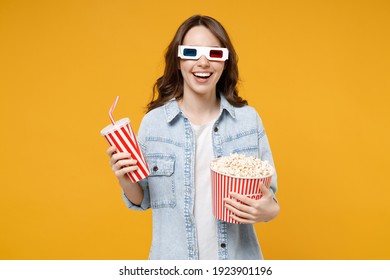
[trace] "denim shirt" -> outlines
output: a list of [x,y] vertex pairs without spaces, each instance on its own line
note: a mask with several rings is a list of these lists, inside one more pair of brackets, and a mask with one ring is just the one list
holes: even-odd
[[[152,244],[150,250],[149,259],[198,259],[198,252],[196,226],[193,213],[195,193],[194,179],[195,155],[195,136],[188,118],[181,111],[176,100],[173,99],[166,104],[147,113],[141,123],[138,135],[138,141],[151,171],[150,175],[145,179],[139,182],[144,192],[144,197],[141,205],[133,205],[122,192],[124,201],[130,209],[141,210],[152,208],[153,224]],[[212,133],[214,157],[227,156],[233,153],[239,153],[267,160],[274,166],[270,147],[260,118],[254,108],[247,106],[239,108],[233,106],[220,94],[220,114],[213,126]],[[263,259],[262,254],[253,224],[234,224],[218,221],[216,230],[217,234],[218,260],[239,259]],[[276,172],[272,179],[270,189],[274,195],[277,188]]]

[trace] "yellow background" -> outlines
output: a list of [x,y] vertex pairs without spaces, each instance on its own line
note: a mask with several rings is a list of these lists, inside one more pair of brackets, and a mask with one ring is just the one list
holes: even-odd
[[260,113],[266,127],[279,176],[280,216],[273,222],[255,225],[266,259],[390,259],[390,219],[388,170],[390,165],[389,133],[390,77],[390,2],[386,0],[358,1],[323,0],[271,1],[130,1],[120,0],[100,1],[0,0],[0,66],[1,126],[0,259],[147,259],[151,239],[151,212],[128,211],[122,201],[120,188],[110,169],[105,151],[108,145],[98,132],[109,123],[108,110],[117,95],[121,95],[114,118],[131,117],[133,129],[137,131],[154,82],[163,73],[163,52],[183,20],[196,13],[211,15],[223,23],[230,35],[239,55],[242,94]]

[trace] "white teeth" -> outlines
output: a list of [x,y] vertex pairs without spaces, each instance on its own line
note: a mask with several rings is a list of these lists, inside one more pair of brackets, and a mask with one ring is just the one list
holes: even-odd
[[200,77],[204,78],[212,76],[211,75],[211,73],[205,73],[201,72],[199,73],[195,73],[193,74],[197,77]]

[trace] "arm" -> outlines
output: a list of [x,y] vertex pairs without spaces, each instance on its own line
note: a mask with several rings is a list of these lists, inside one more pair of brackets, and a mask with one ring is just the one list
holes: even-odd
[[134,171],[138,169],[136,160],[132,159],[130,153],[119,153],[115,147],[108,148],[107,153],[110,158],[110,165],[113,171],[119,182],[119,185],[122,187],[124,194],[128,200],[134,204],[140,206],[144,198],[144,194],[143,190],[139,184],[131,182],[130,178],[125,174]]
[[[275,194],[277,190],[277,176],[276,170],[272,177],[270,189],[267,189],[261,182],[260,189],[263,195],[259,200],[251,199],[243,195],[232,193],[230,195],[237,200],[243,202],[243,204],[231,199],[225,199],[226,207],[234,213],[232,218],[242,223],[253,224],[259,222],[266,222],[275,218],[280,213],[280,208],[275,197]],[[274,167],[275,167],[272,155],[267,136],[259,116],[257,115],[258,144],[259,150],[259,155],[261,160],[266,160]]]

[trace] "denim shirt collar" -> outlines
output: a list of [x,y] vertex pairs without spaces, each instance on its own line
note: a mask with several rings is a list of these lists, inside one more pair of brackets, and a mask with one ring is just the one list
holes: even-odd
[[[180,107],[179,107],[178,103],[175,98],[173,98],[164,105],[165,116],[166,118],[166,122],[169,123],[177,116],[181,113]],[[225,110],[230,114],[232,118],[236,118],[235,112],[235,108],[227,101],[223,94],[219,94],[218,96],[219,96],[221,101],[220,105],[221,111]]]

